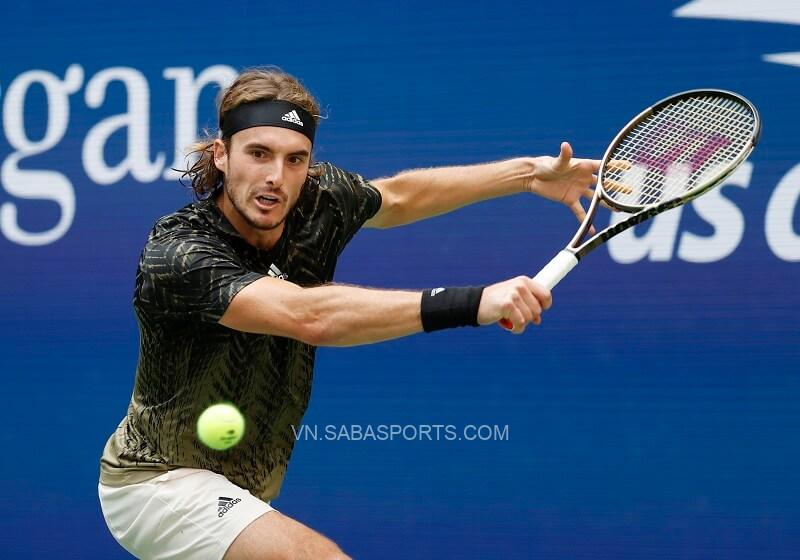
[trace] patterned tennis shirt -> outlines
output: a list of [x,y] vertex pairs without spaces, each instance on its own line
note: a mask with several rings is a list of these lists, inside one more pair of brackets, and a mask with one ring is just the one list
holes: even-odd
[[[268,275],[308,287],[332,281],[338,256],[359,228],[380,209],[381,194],[360,176],[342,170],[328,163],[320,163],[322,175],[307,180],[277,245],[269,250],[260,250],[244,241],[211,198],[193,203],[157,221],[148,239],[138,265],[133,302],[140,332],[140,350],[133,393],[127,414],[106,444],[100,463],[100,482],[116,487],[145,481],[174,468],[189,467],[215,471],[264,500],[277,497],[294,444],[296,430],[307,407],[311,392],[315,347],[294,339],[235,331],[217,323],[236,294],[251,282]],[[247,424],[242,442],[227,451],[213,451],[198,441],[195,428],[198,416],[209,405],[222,401],[233,402],[244,414]]]

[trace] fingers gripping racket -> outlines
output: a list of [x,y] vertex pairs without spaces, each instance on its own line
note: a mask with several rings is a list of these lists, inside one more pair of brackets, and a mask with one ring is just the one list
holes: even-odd
[[[680,206],[718,186],[748,157],[758,141],[761,125],[757,110],[748,100],[734,93],[720,90],[693,90],[671,96],[646,109],[629,122],[613,140],[603,157],[593,198],[586,216],[570,243],[532,279],[552,290],[583,257],[621,232],[670,209]],[[600,204],[632,215],[628,218],[605,229],[586,239]],[[507,318],[500,321],[505,328],[514,327]]]

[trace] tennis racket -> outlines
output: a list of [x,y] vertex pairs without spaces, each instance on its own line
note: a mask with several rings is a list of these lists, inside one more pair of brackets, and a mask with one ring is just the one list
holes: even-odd
[[[687,91],[670,96],[641,112],[620,131],[606,151],[601,162],[596,188],[586,216],[569,244],[532,278],[551,290],[589,253],[618,234],[661,213],[682,205],[718,186],[748,157],[759,139],[761,123],[757,109],[744,97],[728,91],[708,89]],[[632,215],[586,239],[598,209],[601,204]],[[499,324],[509,329],[514,327],[510,320],[502,319]]]

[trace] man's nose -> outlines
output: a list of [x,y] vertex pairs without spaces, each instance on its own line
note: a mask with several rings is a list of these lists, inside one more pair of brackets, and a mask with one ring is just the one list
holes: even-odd
[[265,182],[269,185],[276,187],[282,187],[284,171],[284,165],[283,161],[277,159],[269,165],[265,178]]

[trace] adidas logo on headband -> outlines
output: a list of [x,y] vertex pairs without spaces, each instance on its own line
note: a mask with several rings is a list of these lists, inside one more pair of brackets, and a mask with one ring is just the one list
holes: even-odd
[[300,126],[304,126],[303,122],[300,119],[296,111],[293,110],[283,116],[281,120],[291,122]]

